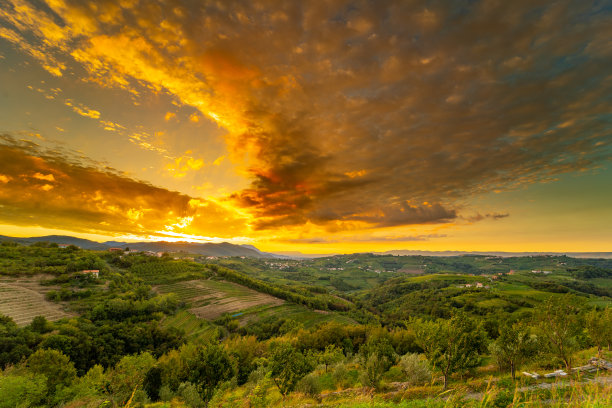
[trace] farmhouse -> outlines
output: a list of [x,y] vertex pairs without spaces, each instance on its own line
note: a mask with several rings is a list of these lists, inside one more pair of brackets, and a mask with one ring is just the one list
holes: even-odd
[[87,276],[92,277],[97,279],[99,276],[99,270],[83,270],[79,272],[84,276]]
[[110,252],[123,252],[123,249],[121,248],[116,247],[112,247],[107,250]]

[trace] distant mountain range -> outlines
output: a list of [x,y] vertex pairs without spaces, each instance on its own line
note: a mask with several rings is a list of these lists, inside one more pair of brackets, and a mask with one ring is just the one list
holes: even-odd
[[0,241],[5,240],[14,241],[23,244],[31,244],[37,242],[50,242],[61,244],[74,245],[84,249],[95,250],[107,250],[110,248],[124,248],[135,249],[141,251],[166,252],[184,252],[206,256],[241,256],[257,258],[287,258],[286,256],[263,252],[251,245],[238,245],[227,243],[201,243],[179,242],[167,242],[163,241],[153,242],[126,242],[114,241],[98,242],[69,236],[53,235],[37,237],[22,238],[3,236],[0,235]]
[[[306,259],[333,256],[339,254],[308,254],[292,251],[274,253],[264,252],[251,245],[238,245],[227,243],[201,243],[156,241],[150,242],[127,242],[113,241],[99,242],[68,236],[54,235],[24,238],[4,236],[0,235],[0,241],[6,240],[13,241],[23,244],[30,244],[43,241],[77,246],[84,249],[95,250],[107,250],[113,247],[134,249],[142,251],[165,252],[184,252],[206,256],[240,256],[258,258],[281,258]],[[371,252],[378,255],[413,256],[453,256],[472,255],[510,257],[551,255],[564,255],[577,258],[612,258],[612,252],[517,252],[439,251],[402,250],[393,250],[384,252]]]

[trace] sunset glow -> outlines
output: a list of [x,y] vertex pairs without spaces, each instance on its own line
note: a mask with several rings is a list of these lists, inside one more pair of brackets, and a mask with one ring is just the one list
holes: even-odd
[[88,2],[73,0],[6,0],[0,6],[0,235],[21,236],[64,234],[99,240],[154,240],[251,244],[264,251],[299,251],[307,253],[367,252],[400,249],[484,251],[612,251],[612,45],[612,8],[604,1],[519,2],[342,1],[320,2],[213,2],[114,0]]

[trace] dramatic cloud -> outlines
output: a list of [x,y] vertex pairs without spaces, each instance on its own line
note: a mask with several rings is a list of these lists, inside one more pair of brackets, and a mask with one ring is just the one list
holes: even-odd
[[[557,174],[586,169],[609,157],[611,139],[609,126],[611,83],[609,68],[612,57],[610,11],[603,3],[584,1],[531,1],[434,2],[428,1],[224,2],[191,2],[46,0],[46,7],[36,8],[26,0],[8,0],[0,17],[5,22],[0,35],[36,59],[55,76],[65,74],[76,62],[88,71],[85,80],[138,93],[136,84],[173,95],[179,103],[192,106],[227,130],[226,142],[232,158],[252,181],[251,186],[230,196],[254,217],[253,228],[265,229],[310,223],[341,229],[356,225],[378,227],[453,221],[468,198],[480,193],[551,179]],[[203,164],[187,159],[173,163],[177,175],[202,168]],[[183,208],[188,197],[167,193],[168,205]],[[57,194],[57,184],[29,178],[48,194]],[[96,111],[79,108],[78,113],[96,118]],[[125,202],[119,211],[125,214],[130,205]],[[144,143],[135,134],[133,143]],[[7,177],[22,177],[14,172]]]
[[245,225],[235,212],[214,202],[195,199],[186,195],[153,186],[147,183],[132,179],[101,165],[57,151],[47,151],[32,143],[18,141],[8,135],[0,135],[0,161],[3,173],[0,177],[0,223],[5,224],[45,227],[91,233],[108,234],[131,234],[137,236],[146,236],[150,235],[192,238],[204,235],[230,238],[238,236],[244,231]]

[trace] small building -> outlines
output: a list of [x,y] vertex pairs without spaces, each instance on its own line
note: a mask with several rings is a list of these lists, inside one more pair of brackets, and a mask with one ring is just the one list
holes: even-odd
[[80,274],[84,276],[88,276],[97,279],[99,278],[99,270],[83,270],[79,272],[81,273]]
[[122,252],[125,251],[121,248],[116,247],[112,247],[107,250],[110,252]]
[[477,289],[478,288],[483,288],[484,285],[482,283],[478,282],[476,284]]

